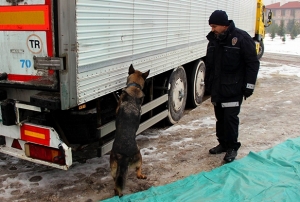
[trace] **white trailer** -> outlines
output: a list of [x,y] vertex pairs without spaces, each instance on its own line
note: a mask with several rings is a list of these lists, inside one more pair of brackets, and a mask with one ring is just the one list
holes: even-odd
[[206,36],[210,30],[208,19],[211,13],[217,9],[225,10],[230,18],[234,20],[236,26],[248,32],[251,36],[255,36],[255,29],[257,2],[252,0],[212,0],[208,1],[196,0],[29,0],[0,0],[0,100],[1,104],[0,119],[0,152],[38,163],[66,170],[72,165],[72,151],[77,149],[72,145],[92,143],[99,140],[99,157],[110,151],[113,139],[115,110],[117,103],[118,94],[125,85],[129,67],[132,63],[134,68],[143,71],[151,70],[144,89],[145,99],[142,109],[142,120],[137,134],[166,118],[172,125],[180,120],[187,102],[194,107],[201,104],[204,93],[205,58],[207,42]]

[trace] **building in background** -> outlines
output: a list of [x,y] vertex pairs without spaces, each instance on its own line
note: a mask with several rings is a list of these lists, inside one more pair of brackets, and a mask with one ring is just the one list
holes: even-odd
[[288,2],[286,1],[282,1],[280,2],[274,3],[266,6],[267,9],[271,9],[273,13],[272,22],[278,24],[276,25],[280,25],[280,21],[282,20],[284,21],[284,25],[286,26],[290,20],[294,20],[296,23],[300,23],[300,1],[292,1]]

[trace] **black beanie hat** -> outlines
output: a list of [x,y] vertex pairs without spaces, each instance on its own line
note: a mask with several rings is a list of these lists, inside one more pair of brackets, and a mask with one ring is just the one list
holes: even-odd
[[228,18],[228,17],[225,11],[219,10],[215,10],[211,15],[209,19],[209,24],[222,25],[227,26],[229,25]]

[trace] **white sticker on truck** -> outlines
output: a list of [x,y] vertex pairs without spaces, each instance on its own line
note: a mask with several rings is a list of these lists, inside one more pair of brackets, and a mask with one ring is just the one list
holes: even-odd
[[6,72],[7,74],[30,75],[36,75],[37,71],[33,67],[34,62],[33,59],[34,56],[41,57],[48,55],[47,52],[47,45],[46,32],[42,31],[4,31],[0,33],[0,40],[3,45],[0,53],[6,57],[1,57],[2,61],[0,67],[0,72]]
[[27,46],[30,52],[32,52],[34,54],[39,54],[43,49],[43,44],[42,40],[38,35],[34,34],[30,35],[27,39]]

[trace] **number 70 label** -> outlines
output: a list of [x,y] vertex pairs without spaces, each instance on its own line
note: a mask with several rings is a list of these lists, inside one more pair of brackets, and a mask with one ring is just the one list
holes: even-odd
[[30,60],[21,59],[20,61],[21,63],[21,68],[27,67],[25,68],[30,68],[32,64]]

